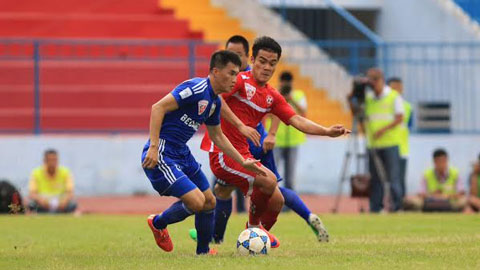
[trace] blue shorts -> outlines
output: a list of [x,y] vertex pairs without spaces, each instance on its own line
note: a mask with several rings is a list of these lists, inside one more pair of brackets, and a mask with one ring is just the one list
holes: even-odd
[[[159,153],[159,158],[157,167],[150,169],[144,168],[144,172],[150,181],[154,189],[162,196],[173,196],[179,198],[185,194],[197,188],[198,188],[203,192],[209,188],[209,184],[207,178],[201,170],[201,166],[195,159],[186,145],[181,145],[170,143],[160,138]],[[143,149],[141,160],[143,163],[149,147],[149,142],[147,142]]]
[[258,124],[256,129],[259,133],[261,136],[260,145],[259,147],[255,146],[255,144],[249,140],[248,139],[250,153],[255,157],[253,158],[260,160],[263,165],[273,172],[276,176],[278,181],[282,181],[282,178],[278,172],[275,162],[274,157],[273,151],[267,151],[267,153],[263,153],[263,147],[262,147],[264,139],[266,138],[268,134],[262,124]]

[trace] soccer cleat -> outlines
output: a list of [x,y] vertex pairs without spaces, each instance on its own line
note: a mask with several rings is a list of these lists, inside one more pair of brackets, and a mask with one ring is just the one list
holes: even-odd
[[218,251],[214,248],[210,248],[209,253],[208,251],[208,255],[210,255],[214,256],[218,254]]
[[153,220],[156,215],[150,215],[147,219],[148,226],[149,226],[152,231],[153,234],[157,245],[158,246],[162,249],[167,252],[169,252],[173,250],[173,244],[170,237],[167,229],[166,228],[161,230],[156,229],[153,224]]
[[319,242],[329,242],[329,235],[321,220],[318,216],[314,214],[310,214],[308,221],[309,225],[312,229],[316,235]]
[[[268,236],[270,240],[271,244],[271,248],[278,248],[280,245],[280,243],[277,237],[272,234],[267,230],[260,224],[258,228],[264,231]],[[246,228],[249,228],[248,223],[247,221]],[[257,226],[252,226],[255,227]]]
[[189,235],[192,240],[196,242],[197,240],[197,230],[195,229],[190,229],[189,231]]
[[[189,230],[189,235],[192,240],[196,242],[197,240],[197,230],[193,228]],[[213,243],[219,245],[223,243],[223,239],[219,240],[217,240],[213,238],[212,237],[211,243]]]

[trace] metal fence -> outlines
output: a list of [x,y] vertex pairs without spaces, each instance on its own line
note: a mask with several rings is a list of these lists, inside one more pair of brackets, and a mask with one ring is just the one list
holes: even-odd
[[[107,40],[59,39],[0,39],[0,132],[32,132],[38,134],[44,132],[85,131],[102,131],[111,132],[138,131],[137,127],[132,130],[118,128],[113,129],[99,127],[92,129],[82,129],[56,128],[49,123],[54,117],[56,122],[62,121],[63,114],[68,114],[69,107],[60,109],[48,108],[54,96],[62,93],[58,89],[63,87],[77,91],[96,91],[110,86],[127,91],[136,91],[128,87],[143,88],[158,85],[171,87],[171,80],[177,79],[176,83],[195,76],[206,76],[210,53],[218,48],[218,44],[195,41]],[[89,105],[82,109],[87,112],[93,108]],[[113,113],[112,109],[103,113]],[[135,114],[142,114],[137,111],[131,111]],[[52,115],[48,120],[46,115]],[[77,110],[80,115],[82,111]]]
[[[114,87],[128,87],[121,85],[129,75],[136,84],[149,85],[168,85],[173,86],[185,79],[198,75],[204,76],[208,71],[208,59],[213,48],[217,48],[218,44],[178,41],[104,41],[66,40],[4,40],[0,41],[0,131],[4,133],[14,131],[39,133],[46,132],[63,132],[71,130],[54,127],[55,123],[45,119],[44,115],[52,95],[62,94],[61,90],[45,96],[45,91],[54,91],[46,86],[54,84],[77,86],[76,91],[94,92],[96,87],[113,75],[103,69],[104,65],[115,66],[116,77],[111,77],[119,81]],[[480,133],[480,43],[383,43],[379,45],[366,41],[337,41],[281,42],[286,51],[295,52],[285,56],[289,61],[295,63],[313,63],[330,69],[332,62],[339,64],[352,76],[365,72],[368,67],[379,66],[385,71],[386,77],[395,76],[403,79],[405,87],[405,98],[415,105],[425,102],[448,102],[451,106],[452,131],[463,133]],[[146,125],[140,129],[135,127],[129,130],[111,129],[107,126],[97,127],[94,131],[116,132],[146,130]],[[312,43],[324,53],[320,55],[311,51]],[[48,111],[54,115],[68,112],[69,107],[61,111]],[[124,114],[134,114],[138,112],[128,111]],[[116,114],[114,109],[108,114]],[[148,115],[148,110],[140,112]],[[336,89],[325,89],[332,92]],[[75,69],[80,66],[83,70]],[[5,125],[9,120],[10,126]],[[320,70],[318,76],[322,75]]]

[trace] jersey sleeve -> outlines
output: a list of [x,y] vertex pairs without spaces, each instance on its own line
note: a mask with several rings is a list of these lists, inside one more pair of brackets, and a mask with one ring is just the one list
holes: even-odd
[[271,112],[275,115],[280,118],[281,121],[288,125],[289,125],[289,121],[291,117],[292,117],[297,114],[296,113],[293,108],[292,108],[281,94],[274,90],[271,92],[274,97],[274,101]]
[[238,74],[236,83],[230,92],[222,94],[222,97],[225,99],[231,96],[240,90],[244,85],[244,80],[241,74]]
[[221,100],[218,96],[217,99],[215,102],[216,106],[214,111],[211,116],[208,117],[205,122],[206,125],[215,126],[220,124],[220,114],[222,103],[221,105]]
[[176,87],[171,93],[177,102],[179,107],[183,107],[183,106],[197,102],[198,102],[201,95],[195,94],[191,87],[193,86],[191,83],[185,82]]

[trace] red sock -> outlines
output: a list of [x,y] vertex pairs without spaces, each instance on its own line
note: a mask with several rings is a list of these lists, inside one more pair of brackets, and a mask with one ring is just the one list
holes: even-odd
[[261,222],[264,228],[268,231],[271,229],[276,222],[277,220],[277,218],[280,212],[279,211],[267,210],[261,217]]
[[263,193],[259,189],[254,187],[251,197],[250,196],[251,201],[249,215],[249,224],[252,225],[259,225],[260,223],[260,218],[265,212],[268,206],[268,202],[271,196]]

